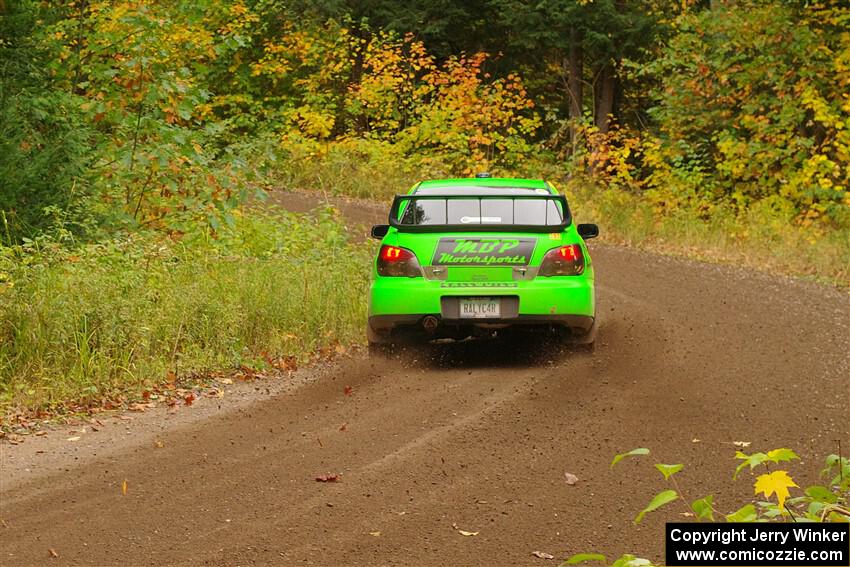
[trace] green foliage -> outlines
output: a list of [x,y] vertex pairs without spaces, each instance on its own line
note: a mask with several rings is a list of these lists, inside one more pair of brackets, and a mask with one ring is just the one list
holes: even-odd
[[649,449],[645,448],[637,448],[630,451],[623,453],[615,455],[611,463],[611,468],[613,468],[616,464],[622,460],[627,457],[636,456],[640,456],[649,454]]
[[850,105],[845,97],[850,80],[850,36],[845,25],[850,21],[850,8],[835,1],[803,5],[752,0],[721,5],[709,10],[685,13],[673,23],[675,33],[655,62],[641,72],[662,78],[656,93],[658,103],[649,111],[659,126],[661,138],[658,147],[644,147],[643,166],[644,185],[658,202],[682,199],[679,193],[704,203],[726,201],[744,210],[761,200],[781,209],[784,202],[793,205],[794,220],[804,226],[850,226],[850,136],[846,127],[850,120]]
[[748,455],[740,451],[736,451],[736,459],[741,459],[742,463],[736,468],[733,479],[737,479],[738,474],[748,465],[751,471],[760,464],[767,462],[780,463],[778,462],[789,461],[800,458],[791,449],[776,449],[766,453],[757,452],[751,455]]
[[607,562],[607,559],[604,555],[592,553],[583,553],[579,554],[576,554],[572,556],[566,561],[562,565],[574,565],[586,562],[595,561]]
[[[26,1],[11,1],[0,18],[0,139],[0,210],[5,218],[2,239],[8,244],[52,228],[54,212],[68,210],[80,202],[87,189],[77,181],[87,166],[91,130],[78,108],[81,101],[78,97],[57,85],[46,68],[50,60],[50,53],[32,37],[40,19],[54,20],[57,15]],[[83,223],[85,215],[80,215],[75,224]]]
[[646,514],[656,510],[667,504],[676,500],[680,497],[675,490],[665,490],[655,495],[644,509],[640,511],[634,520],[634,524],[639,524]]
[[665,479],[665,480],[669,480],[672,476],[683,469],[684,465],[682,464],[669,465],[665,464],[656,464],[655,468],[661,472]]
[[701,521],[702,520],[714,521],[713,510],[714,512],[713,502],[714,498],[712,494],[696,500],[691,503],[691,507],[697,519]]
[[[697,521],[715,522],[715,515],[722,516],[726,522],[771,522],[782,521],[835,522],[850,522],[850,459],[836,455],[829,455],[825,460],[825,467],[821,473],[822,477],[831,478],[827,486],[815,485],[804,488],[802,495],[787,498],[791,488],[799,488],[785,470],[775,470],[759,475],[754,481],[754,493],[769,498],[775,495],[776,501],[761,501],[746,504],[734,512],[726,514],[719,511],[712,494],[693,501],[690,507]],[[757,467],[800,459],[791,449],[781,448],[762,453],[746,455],[738,451],[735,458],[745,460],[735,472],[736,476],[744,466],[750,465],[752,470]],[[579,553],[567,559],[562,566],[591,562],[601,562],[610,567],[634,567],[655,565],[650,561],[626,553],[610,564],[604,555],[592,553]],[[650,502],[635,518],[634,523],[638,525],[647,513],[655,511],[672,502],[685,497],[679,486],[674,483],[675,489],[664,490],[653,497]],[[683,469],[683,465],[654,464],[655,468],[663,473],[666,481]],[[626,456],[637,456],[649,454],[648,449],[637,449],[615,456],[615,463]]]

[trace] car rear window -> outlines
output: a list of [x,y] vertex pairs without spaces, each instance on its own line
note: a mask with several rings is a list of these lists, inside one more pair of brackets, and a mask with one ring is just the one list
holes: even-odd
[[[534,189],[494,187],[456,187],[452,188],[429,188],[417,190],[405,208],[400,220],[403,225],[524,225],[535,226],[558,225],[564,223],[564,214],[559,204],[554,201],[542,198],[552,194],[546,189]],[[470,195],[468,199],[460,198],[442,199],[436,198],[416,199],[416,195],[461,195]],[[516,199],[500,197],[515,196],[530,197],[541,195],[540,199],[528,198]]]

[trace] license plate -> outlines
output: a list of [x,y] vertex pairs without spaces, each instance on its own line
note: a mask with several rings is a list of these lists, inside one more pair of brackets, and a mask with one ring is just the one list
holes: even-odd
[[473,299],[459,299],[460,314],[460,318],[500,318],[500,303],[498,299],[484,298],[477,298]]

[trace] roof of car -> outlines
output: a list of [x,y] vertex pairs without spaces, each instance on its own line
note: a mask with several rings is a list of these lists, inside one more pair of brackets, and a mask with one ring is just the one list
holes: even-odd
[[508,188],[531,189],[551,189],[545,180],[535,179],[501,178],[454,178],[452,179],[444,179],[423,181],[416,186],[414,190],[422,188],[435,189],[449,189],[463,187],[493,187]]

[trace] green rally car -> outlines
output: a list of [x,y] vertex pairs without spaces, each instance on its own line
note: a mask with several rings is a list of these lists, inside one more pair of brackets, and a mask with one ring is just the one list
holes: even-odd
[[369,299],[367,337],[372,350],[391,344],[488,335],[505,328],[542,329],[555,332],[572,342],[592,348],[595,339],[596,324],[593,264],[584,241],[599,235],[596,224],[573,224],[566,198],[558,193],[552,184],[542,180],[493,178],[481,173],[476,178],[423,181],[415,185],[408,194],[395,196],[389,215],[389,224],[372,226],[372,236],[381,240],[374,266]]

